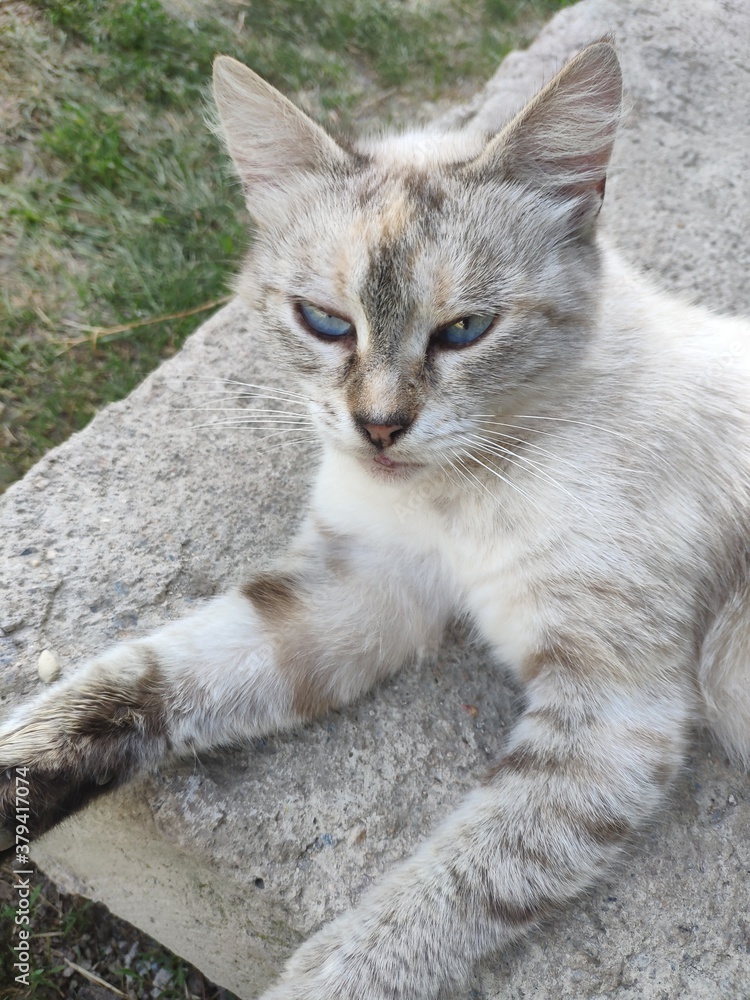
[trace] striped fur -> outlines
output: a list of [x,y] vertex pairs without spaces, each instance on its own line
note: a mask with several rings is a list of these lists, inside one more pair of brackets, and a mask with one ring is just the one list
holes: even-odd
[[[102,789],[167,756],[248,738],[344,704],[437,642],[451,616],[465,615],[526,687],[526,707],[494,769],[417,854],[299,950],[265,1000],[429,1000],[463,979],[481,956],[510,942],[598,881],[658,807],[684,757],[691,727],[706,720],[740,761],[750,752],[750,352],[731,348],[750,341],[749,325],[684,306],[631,273],[595,233],[620,104],[620,73],[613,47],[602,41],[583,51],[499,134],[417,132],[344,148],[251,72],[229,58],[216,61],[215,91],[224,133],[259,229],[239,287],[278,352],[280,369],[309,401],[324,447],[308,522],[284,562],[191,616],[135,643],[114,649],[16,713],[0,731],[0,768],[28,765],[40,789],[37,833]],[[315,335],[300,318],[299,302],[308,302],[353,326],[338,342]],[[473,313],[495,317],[477,341],[456,349],[445,347],[444,328]],[[0,810],[10,815],[8,785],[0,787]]]

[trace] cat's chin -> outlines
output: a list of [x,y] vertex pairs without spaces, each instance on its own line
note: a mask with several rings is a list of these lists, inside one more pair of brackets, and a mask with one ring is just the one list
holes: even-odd
[[393,481],[402,481],[410,479],[424,467],[422,464],[395,461],[381,452],[372,458],[364,459],[363,463],[368,472],[380,480]]

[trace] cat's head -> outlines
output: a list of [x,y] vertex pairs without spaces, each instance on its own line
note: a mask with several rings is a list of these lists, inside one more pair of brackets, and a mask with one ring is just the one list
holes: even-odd
[[221,56],[215,63],[214,88],[222,129],[256,225],[254,243],[239,286],[284,367],[310,399],[326,442],[361,459],[375,473],[404,478],[417,467],[445,463],[457,449],[472,450],[483,421],[534,404],[535,394],[555,392],[585,351],[597,305],[598,257],[594,232],[620,109],[621,77],[616,54],[608,42],[597,42],[580,53],[496,136],[426,130],[347,146],[336,141],[267,83],[237,61]]

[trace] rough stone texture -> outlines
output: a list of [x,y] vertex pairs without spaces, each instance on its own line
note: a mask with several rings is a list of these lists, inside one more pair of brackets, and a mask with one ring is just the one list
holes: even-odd
[[[378,874],[422,839],[493,759],[513,716],[514,694],[481,652],[456,633],[434,663],[404,674],[350,710],[333,714],[293,735],[275,737],[219,758],[183,763],[101,802],[45,838],[35,851],[38,862],[62,883],[101,900],[244,997],[253,998],[297,941],[352,902]],[[219,313],[127,400],[109,407],[84,431],[46,457],[5,496],[0,511],[0,654],[4,701],[14,701],[36,689],[38,654],[49,647],[67,668],[115,640],[141,633],[228,584],[281,548],[296,522],[316,457],[309,448],[235,428],[196,426],[221,415],[189,410],[214,383],[188,381],[209,376],[273,384],[275,376],[253,333],[253,316],[236,302]],[[483,123],[494,127],[582,44],[612,30],[620,48],[632,108],[608,184],[606,225],[631,258],[668,285],[720,308],[750,312],[750,76],[745,62],[750,16],[745,1],[683,0],[679,2],[588,0],[558,15],[528,52],[511,55],[472,107]],[[750,998],[750,797],[747,780],[703,739],[674,795],[673,807],[607,885],[509,955],[486,964],[462,998],[635,998],[708,1000]]]

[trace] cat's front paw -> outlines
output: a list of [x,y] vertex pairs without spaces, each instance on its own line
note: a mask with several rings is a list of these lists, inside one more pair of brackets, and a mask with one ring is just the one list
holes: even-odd
[[287,964],[279,982],[262,996],[260,1000],[389,1000],[394,994],[385,989],[387,977],[377,972],[376,949],[368,946],[359,929],[356,910],[344,914],[324,927],[296,951]]
[[57,769],[44,770],[36,767],[19,766],[6,768],[0,775],[0,853],[14,849],[27,853],[28,844],[62,820],[78,810],[114,783],[108,777],[95,769],[87,774],[64,766]]
[[0,730],[0,846],[3,850],[37,837],[90,800],[108,782],[101,757],[79,737],[73,714],[63,708],[65,698],[57,709],[48,691],[44,696],[17,712]]
[[0,850],[6,850],[16,843],[16,828],[25,828],[30,839],[34,839],[102,793],[130,779],[135,773],[162,758],[168,747],[161,685],[147,671],[114,671],[112,657],[102,665],[94,664],[67,682],[61,682],[18,711],[0,727]]
[[[141,768],[144,755],[142,745],[143,739],[137,724],[81,732],[75,727],[68,727],[61,718],[57,723],[45,726],[49,734],[49,750],[42,755],[35,753],[39,733],[15,732],[6,740],[0,735],[0,850],[5,851],[18,843],[35,839],[103,793],[128,780]],[[18,841],[16,832],[20,828],[24,836]]]

